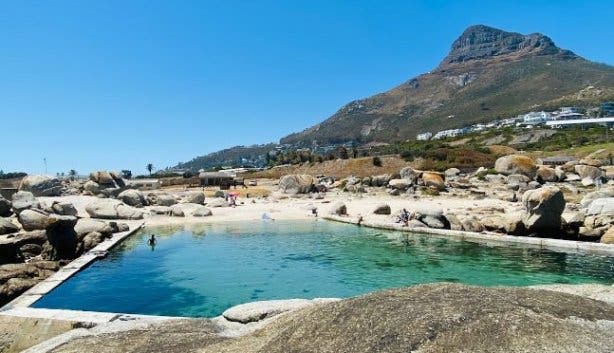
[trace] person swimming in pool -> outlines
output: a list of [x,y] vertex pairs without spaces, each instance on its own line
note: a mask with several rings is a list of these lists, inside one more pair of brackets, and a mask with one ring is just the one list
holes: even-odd
[[156,243],[156,239],[154,234],[151,234],[151,236],[148,240],[148,244],[153,247]]

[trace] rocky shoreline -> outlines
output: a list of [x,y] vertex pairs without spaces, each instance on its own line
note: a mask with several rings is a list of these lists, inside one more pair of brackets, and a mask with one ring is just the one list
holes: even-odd
[[[511,235],[551,238],[614,244],[614,168],[611,164],[611,151],[601,150],[578,161],[573,161],[554,167],[539,165],[530,157],[520,154],[504,156],[496,161],[494,169],[480,168],[474,171],[462,172],[454,167],[442,173],[418,170],[406,166],[395,175],[387,174],[362,178],[350,177],[339,180],[329,177],[314,178],[308,175],[288,175],[281,178],[279,184],[282,197],[294,196],[311,192],[314,198],[324,197],[323,193],[335,190],[360,198],[366,195],[385,192],[388,196],[370,210],[358,209],[352,213],[364,219],[378,215],[390,215],[390,222],[398,222],[403,218],[398,209],[395,215],[386,201],[397,198],[407,198],[417,200],[444,198],[466,200],[466,206],[454,212],[447,211],[442,208],[425,207],[407,208],[406,226],[413,228],[430,228],[460,230],[472,232],[488,231]],[[501,201],[499,205],[492,207],[473,207],[471,200],[492,199]],[[331,214],[348,215],[348,206],[340,202],[331,209]]]

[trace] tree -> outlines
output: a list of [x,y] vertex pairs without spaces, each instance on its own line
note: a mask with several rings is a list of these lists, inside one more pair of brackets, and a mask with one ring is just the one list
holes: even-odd
[[349,157],[349,155],[347,149],[344,147],[340,147],[339,151],[339,155],[341,159],[348,159]]
[[77,175],[77,171],[73,169],[71,169],[68,174],[69,174],[69,176],[71,180],[75,180],[75,179]]
[[[123,178],[126,179],[131,179],[132,177],[132,172],[129,170],[122,170],[121,173]],[[153,165],[152,168],[153,170]]]
[[150,177],[152,174],[152,170],[153,172],[154,167],[152,163],[148,163],[146,166],[147,172],[148,170]]
[[373,165],[377,167],[381,167],[382,166],[382,162],[380,158],[381,157],[375,156],[374,156],[372,160]]

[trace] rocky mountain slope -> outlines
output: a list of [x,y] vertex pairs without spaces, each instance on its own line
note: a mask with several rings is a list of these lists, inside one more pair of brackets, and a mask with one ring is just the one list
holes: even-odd
[[343,107],[330,118],[319,124],[281,139],[281,143],[311,145],[314,141],[321,145],[350,141],[367,142],[376,141],[380,142],[401,141],[412,137],[421,132],[461,127],[468,124],[508,117],[532,110],[556,108],[562,105],[576,105],[595,104],[601,101],[614,99],[614,67],[588,61],[568,50],[558,48],[550,38],[538,33],[526,35],[509,32],[481,25],[468,27],[452,45],[449,53],[433,71],[414,78],[386,92],[351,102]]

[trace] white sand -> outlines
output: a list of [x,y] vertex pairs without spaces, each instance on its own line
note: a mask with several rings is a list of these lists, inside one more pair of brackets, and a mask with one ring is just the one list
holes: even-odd
[[[320,215],[329,214],[334,204],[339,201],[346,203],[349,217],[357,217],[361,215],[366,221],[371,220],[382,221],[392,216],[372,214],[374,209],[378,204],[387,203],[391,208],[393,214],[397,213],[405,207],[409,212],[425,208],[439,208],[447,212],[451,212],[459,214],[470,213],[470,209],[483,207],[490,208],[498,207],[511,211],[518,210],[520,204],[489,198],[478,200],[455,197],[445,195],[434,197],[422,197],[418,199],[408,196],[391,196],[385,193],[369,194],[352,194],[337,192],[332,192],[327,194],[323,200],[311,199],[307,196],[291,197],[279,200],[261,198],[253,199],[239,198],[238,203],[244,202],[236,207],[221,207],[211,208],[213,215],[208,217],[175,217],[155,215],[150,215],[146,212],[145,225],[152,225],[206,223],[213,223],[233,221],[259,221],[265,213],[275,220],[289,220],[312,219],[311,208],[316,207]],[[80,217],[88,217],[85,208],[87,204],[98,199],[91,196],[66,196],[62,197],[41,197],[40,199],[49,204],[54,200],[60,200],[72,203],[78,211]]]

